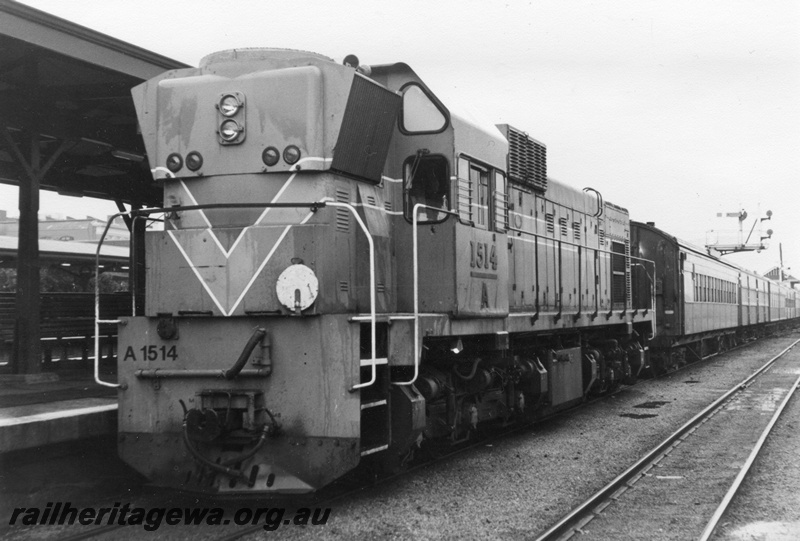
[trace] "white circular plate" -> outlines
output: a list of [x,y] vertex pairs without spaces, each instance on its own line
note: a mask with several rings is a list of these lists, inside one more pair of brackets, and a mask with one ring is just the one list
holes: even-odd
[[285,269],[280,275],[276,283],[276,292],[279,300],[283,306],[290,310],[294,311],[298,307],[303,311],[313,304],[318,295],[319,285],[318,280],[313,270],[306,266],[301,264],[294,264]]

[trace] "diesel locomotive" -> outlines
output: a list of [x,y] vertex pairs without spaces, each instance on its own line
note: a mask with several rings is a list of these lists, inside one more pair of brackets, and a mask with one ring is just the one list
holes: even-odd
[[[546,146],[513,126],[487,124],[448,108],[406,63],[363,67],[351,56],[342,64],[317,54],[273,48],[223,51],[204,58],[199,67],[168,72],[133,89],[133,98],[154,179],[164,187],[163,229],[144,233],[133,253],[144,254],[144,301],[133,316],[121,319],[118,332],[119,454],[155,484],[203,492],[246,493],[301,493],[324,487],[364,462],[399,467],[425,445],[457,445],[488,425],[531,421],[637,378],[648,365],[650,346],[660,333],[678,332],[671,294],[677,285],[690,292],[680,277],[667,278],[659,262],[676,272],[689,264],[682,248],[661,234],[667,248],[645,249],[659,233],[644,226],[636,237],[627,211],[591,188],[576,189],[546,176]],[[668,350],[681,344],[674,340],[660,344]],[[156,211],[133,213],[138,221]]]

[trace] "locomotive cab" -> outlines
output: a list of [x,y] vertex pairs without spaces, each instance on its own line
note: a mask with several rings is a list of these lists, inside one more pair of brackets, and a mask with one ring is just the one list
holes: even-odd
[[[154,178],[164,186],[164,227],[145,234],[146,294],[144,312],[123,322],[120,332],[120,455],[148,477],[166,485],[205,491],[303,492],[322,487],[357,465],[361,455],[361,359],[365,356],[378,363],[375,341],[364,349],[361,330],[378,328],[374,312],[393,310],[393,299],[385,284],[392,285],[388,223],[371,207],[384,207],[379,186],[401,98],[350,68],[308,52],[245,49],[206,56],[199,68],[169,72],[134,89],[134,97]],[[372,314],[367,324],[352,319],[356,313]]]

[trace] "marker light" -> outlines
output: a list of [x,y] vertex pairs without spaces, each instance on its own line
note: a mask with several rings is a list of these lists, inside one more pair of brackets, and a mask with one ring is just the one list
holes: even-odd
[[232,117],[239,111],[242,106],[242,102],[236,95],[230,94],[226,94],[219,100],[218,108],[221,114],[227,117]]
[[265,165],[270,166],[274,166],[278,162],[280,158],[280,154],[277,148],[269,146],[262,153],[262,159]]
[[183,160],[179,153],[173,153],[168,156],[166,161],[166,165],[169,170],[174,173],[178,172],[183,166]]
[[301,153],[298,147],[291,145],[285,148],[283,154],[283,158],[285,162],[291,165],[296,163],[300,159]]
[[234,120],[228,119],[223,122],[220,126],[219,130],[219,134],[222,139],[227,142],[233,142],[239,135],[242,131],[242,127]]
[[200,153],[196,151],[192,151],[187,155],[186,160],[186,167],[192,171],[197,171],[202,167],[203,163],[203,159]]

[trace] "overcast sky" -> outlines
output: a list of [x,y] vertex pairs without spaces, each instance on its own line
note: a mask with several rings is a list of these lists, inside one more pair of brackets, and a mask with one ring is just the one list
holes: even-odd
[[[25,4],[191,65],[213,51],[238,47],[273,47],[311,50],[339,60],[352,52],[365,64],[407,62],[453,111],[465,108],[493,123],[509,123],[548,145],[548,175],[579,188],[592,185],[609,201],[628,208],[634,220],[655,222],[658,227],[689,241],[704,245],[707,230],[737,230],[738,220],[715,215],[746,209],[750,217],[744,224],[748,232],[755,217],[771,209],[774,218],[762,226],[775,230],[769,251],[726,257],[763,273],[778,263],[778,243],[783,243],[784,263],[800,276],[800,3],[796,0],[527,1],[467,0],[405,0],[400,2],[312,0],[276,1],[24,0]],[[106,213],[72,198],[69,211],[102,214],[115,212],[112,203]],[[52,196],[42,197],[42,212],[64,212],[64,204]]]

